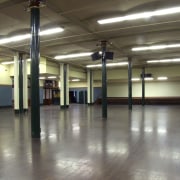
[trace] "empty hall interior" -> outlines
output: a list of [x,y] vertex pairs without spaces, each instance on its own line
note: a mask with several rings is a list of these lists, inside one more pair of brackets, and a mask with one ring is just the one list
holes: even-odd
[[180,170],[180,75],[180,2],[176,0],[136,0],[132,1],[126,0],[96,0],[86,1],[80,0],[76,1],[54,0],[0,0],[0,120],[0,180],[171,180],[179,180]]

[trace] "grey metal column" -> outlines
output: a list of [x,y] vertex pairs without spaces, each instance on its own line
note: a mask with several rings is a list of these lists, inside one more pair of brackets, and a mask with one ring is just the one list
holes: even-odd
[[106,47],[107,41],[103,41],[101,42],[102,52],[102,116],[103,118],[107,118],[107,79],[106,64]]
[[40,26],[40,12],[39,5],[38,1],[35,1],[31,0],[30,9],[31,7],[31,49],[30,53],[31,57],[31,132],[32,138],[40,138],[40,109],[39,90],[39,64],[40,54],[39,50],[40,46],[40,40],[39,36]]
[[23,113],[23,62],[22,64],[23,58],[23,54],[21,53],[19,53],[19,112],[22,113]]
[[130,57],[128,57],[128,106],[131,111],[132,109],[132,58]]
[[142,70],[142,106],[146,105],[145,104],[145,67],[143,67]]

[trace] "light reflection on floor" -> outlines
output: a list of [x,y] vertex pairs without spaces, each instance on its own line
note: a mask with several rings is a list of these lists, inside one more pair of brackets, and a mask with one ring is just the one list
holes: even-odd
[[60,110],[58,106],[47,106],[41,107],[41,140],[36,139],[32,140],[30,136],[30,117],[28,113],[22,116],[14,115],[12,109],[0,109],[1,118],[0,123],[0,179],[26,180],[39,179],[50,179],[54,180],[65,179],[71,179],[75,180],[84,179],[100,179],[104,180],[108,179],[137,180],[160,180],[179,179],[180,175],[179,166],[180,168],[180,145],[179,141],[180,133],[179,106],[145,106],[144,108],[140,106],[134,106],[132,112],[128,111],[127,106],[108,106],[108,121],[103,121],[101,117],[101,106],[71,105],[69,109],[65,110]]

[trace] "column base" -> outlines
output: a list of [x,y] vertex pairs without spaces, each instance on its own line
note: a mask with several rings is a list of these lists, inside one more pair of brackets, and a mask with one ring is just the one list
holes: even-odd
[[[19,110],[14,110],[15,115],[16,114],[20,114],[22,112]],[[28,112],[28,109],[23,109],[23,113]]]
[[69,105],[64,105],[59,107],[62,109],[66,109],[69,108]]
[[19,114],[20,112],[20,110],[15,109],[14,112],[15,114]]
[[94,105],[94,103],[87,103],[87,105]]

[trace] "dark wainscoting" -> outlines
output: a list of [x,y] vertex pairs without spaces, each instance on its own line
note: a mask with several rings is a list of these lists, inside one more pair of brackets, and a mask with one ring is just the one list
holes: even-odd
[[[145,100],[145,104],[150,105],[180,105],[180,97],[147,97]],[[127,105],[128,103],[128,98],[126,97],[109,97],[107,98],[108,104],[118,104]],[[140,105],[141,103],[141,98],[138,97],[134,97],[133,100],[132,99],[134,105]],[[101,98],[98,98],[95,103],[96,104],[101,104]]]

